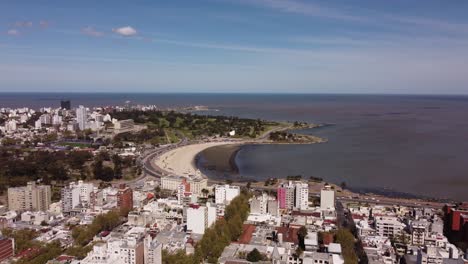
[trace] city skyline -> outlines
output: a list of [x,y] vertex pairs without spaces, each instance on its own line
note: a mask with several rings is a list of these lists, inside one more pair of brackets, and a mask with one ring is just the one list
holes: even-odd
[[143,92],[168,93],[172,92],[271,93],[361,93],[406,94],[467,94],[468,75],[466,71],[468,64],[468,20],[464,13],[468,3],[454,0],[450,5],[441,1],[426,1],[422,4],[402,1],[364,1],[354,2],[332,1],[323,2],[285,0],[225,1],[211,0],[194,2],[182,1],[160,2],[140,1],[130,4],[123,1],[103,2],[82,1],[74,3],[66,3],[59,1],[7,1],[2,8],[4,12],[0,19],[0,92]]

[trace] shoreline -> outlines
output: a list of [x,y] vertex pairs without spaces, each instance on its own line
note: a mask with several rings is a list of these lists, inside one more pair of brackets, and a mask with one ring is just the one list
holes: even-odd
[[[249,178],[244,178],[239,173],[239,169],[235,161],[240,150],[245,146],[263,144],[258,142],[238,141],[223,141],[221,142],[206,142],[183,146],[166,152],[153,162],[160,170],[165,171],[170,175],[176,175],[185,177],[196,176],[201,176],[211,182],[224,182],[231,179],[234,183],[243,184],[241,183],[251,182],[263,185],[264,180],[260,180]],[[361,187],[355,187],[351,186],[345,189],[352,195],[364,195],[376,197],[385,197],[389,199],[402,199],[410,201],[420,201],[441,203],[454,202],[454,200],[441,198],[428,197],[411,193],[407,193],[396,190]],[[203,164],[207,152],[212,157],[216,157],[216,160],[210,160],[210,163]],[[171,166],[159,167],[162,162],[171,163]],[[186,168],[190,168],[190,173],[183,171]],[[340,183],[328,182],[336,186]],[[285,179],[282,176],[277,179]],[[325,179],[322,183],[327,182]],[[180,174],[175,173],[180,171]]]
[[173,149],[163,154],[152,161],[153,165],[154,165],[166,175],[171,175],[187,177],[200,175],[201,173],[204,178],[208,178],[207,176],[200,172],[197,163],[197,157],[199,153],[209,148],[219,146],[240,144],[243,142],[229,141],[222,141],[218,142],[209,142],[199,143],[187,145]]

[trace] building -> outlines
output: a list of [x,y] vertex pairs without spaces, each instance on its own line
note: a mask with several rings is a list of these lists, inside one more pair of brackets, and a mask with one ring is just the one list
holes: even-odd
[[207,189],[208,181],[206,178],[196,178],[194,179],[190,178],[186,181],[189,183],[190,187],[190,191],[194,194],[198,195],[202,194],[202,190],[205,189]]
[[147,264],[161,264],[162,262],[162,244],[152,239],[150,235],[146,235],[148,236],[145,238],[144,259],[144,263]]
[[177,194],[178,202],[179,204],[183,204],[184,200],[184,199],[186,196],[186,194],[191,194],[190,191],[190,185],[191,184],[187,183],[186,179],[183,179],[182,183],[180,183],[177,190]]
[[62,116],[61,116],[57,114],[55,115],[53,115],[52,118],[52,124],[55,125],[61,125],[63,120],[62,121]]
[[251,201],[250,202],[250,213],[255,214],[266,214],[268,210],[267,211],[268,205],[268,195],[265,193],[264,192],[261,196],[253,197]]
[[267,205],[267,213],[273,216],[279,216],[279,212],[278,201],[274,200],[268,200]]
[[120,209],[131,210],[133,209],[133,190],[124,184],[120,184],[119,187],[117,194],[117,205]]
[[414,221],[411,225],[411,234],[412,244],[415,245],[421,246],[425,244],[425,240],[426,234],[428,230],[429,224],[427,221],[423,221],[422,220],[418,221]]
[[207,179],[203,178],[197,178],[195,179],[187,178],[172,176],[168,176],[166,177],[162,177],[161,180],[161,189],[164,189],[174,191],[178,190],[180,184],[184,181],[190,185],[190,191],[194,194],[198,195],[202,194],[202,189],[207,189],[208,181]]
[[173,177],[170,176],[166,177],[162,177],[161,180],[161,189],[169,190],[173,191],[178,189],[179,186],[182,182],[182,178],[178,177]]
[[309,197],[308,199],[309,193],[308,184],[300,181],[293,182],[289,181],[287,182],[281,183],[277,190],[277,196],[278,204],[280,209],[286,209],[291,210],[295,208],[296,209],[304,210],[308,209]]
[[309,194],[308,183],[296,182],[295,189],[295,208],[302,210],[304,210],[308,209],[309,199]]
[[234,198],[240,194],[240,188],[239,186],[221,185],[216,185],[215,188],[215,203],[218,204],[229,204]]
[[329,185],[325,185],[323,189],[321,190],[320,199],[320,209],[323,210],[334,210],[335,208],[335,191]]
[[78,125],[79,129],[81,130],[85,130],[87,127],[87,110],[84,106],[80,105],[76,110],[76,118]]
[[377,234],[384,237],[392,238],[397,235],[401,233],[404,230],[405,226],[397,217],[391,216],[380,216],[376,218],[375,223]]
[[145,259],[144,252],[145,248],[144,241],[144,231],[139,228],[135,228],[122,235],[123,234],[111,234],[109,239],[105,242],[101,242],[94,245],[92,251],[88,253],[87,257],[79,262],[81,264],[145,264]]
[[74,183],[70,183],[70,185],[65,187],[61,190],[62,213],[67,214],[71,213],[75,207],[76,208],[80,203],[80,189],[76,187]]
[[213,224],[216,220],[216,208],[209,203],[205,206],[196,205],[192,205],[186,210],[187,222],[187,231],[190,231],[195,234],[204,234],[205,230]]
[[14,254],[15,246],[14,239],[10,238],[2,237],[0,237],[0,262],[1,262],[13,256]]
[[291,181],[288,181],[290,182],[280,184],[280,185],[277,191],[277,198],[279,205],[280,209],[288,209],[292,210],[294,208],[295,200],[295,188]]
[[34,182],[28,182],[26,186],[20,187],[16,187],[8,188],[8,206],[10,210],[21,211],[36,211],[34,210],[47,211],[51,203],[51,187],[48,185],[38,185]]
[[48,114],[44,114],[40,116],[39,119],[41,123],[41,124],[45,124],[47,125],[52,124],[52,119],[50,115]]
[[71,104],[70,100],[62,100],[60,104],[62,109],[69,110],[71,109]]
[[66,187],[62,188],[61,193],[62,208],[62,212],[66,214],[71,212],[75,208],[79,205],[83,205],[83,206],[91,204],[91,195],[94,189],[94,185],[91,183],[84,183],[81,179],[78,183],[72,182]]
[[124,120],[116,121],[114,124],[114,130],[120,131],[124,131],[131,130],[134,128],[134,121],[131,119],[127,119],[129,120]]

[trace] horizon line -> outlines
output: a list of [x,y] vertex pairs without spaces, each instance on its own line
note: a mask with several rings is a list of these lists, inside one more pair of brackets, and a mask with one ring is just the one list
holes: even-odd
[[151,92],[139,91],[129,92],[107,91],[92,92],[88,91],[84,92],[76,91],[63,92],[55,91],[0,91],[0,94],[123,94],[127,95],[138,94],[150,94],[173,95],[181,95],[185,94],[196,95],[370,95],[393,96],[468,96],[468,93],[377,93],[364,93],[356,92],[358,93],[346,92],[327,92],[329,93],[321,92],[188,92],[184,91],[178,92]]

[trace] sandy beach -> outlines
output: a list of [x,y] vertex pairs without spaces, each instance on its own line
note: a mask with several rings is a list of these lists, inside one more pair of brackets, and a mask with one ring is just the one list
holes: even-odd
[[241,142],[223,142],[214,142],[195,144],[189,145],[174,149],[165,153],[156,159],[155,160],[155,165],[169,173],[180,176],[184,176],[195,175],[198,171],[195,161],[196,155],[206,149],[216,146],[238,144]]

